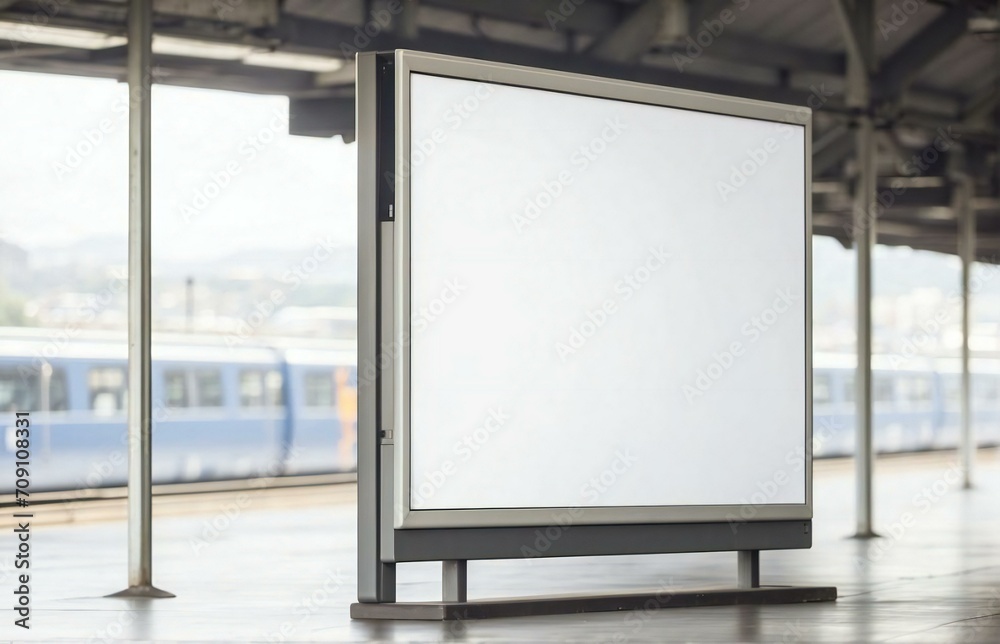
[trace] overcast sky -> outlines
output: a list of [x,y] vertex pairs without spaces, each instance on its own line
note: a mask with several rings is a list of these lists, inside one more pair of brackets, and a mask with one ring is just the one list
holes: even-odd
[[[356,229],[356,146],[344,144],[340,138],[324,139],[287,135],[287,98],[161,86],[153,87],[153,228],[155,258],[170,261],[209,260],[240,250],[268,247],[277,249],[310,247],[320,235],[353,243]],[[32,250],[70,245],[91,236],[122,236],[127,234],[127,86],[116,81],[0,71],[0,225],[0,237]]]
[[[162,86],[154,86],[153,175],[154,261],[178,262],[219,260],[235,252],[261,249],[294,250],[314,246],[318,237],[356,243],[356,145],[345,145],[339,137],[324,139],[286,135],[287,98]],[[91,237],[119,237],[124,248],[127,230],[127,121],[125,84],[107,80],[0,71],[0,190],[0,237],[34,251],[76,244]],[[940,289],[954,282],[955,259],[930,253],[915,253],[931,263],[914,272],[910,250],[878,247],[877,290],[906,291],[918,283],[937,282]],[[825,237],[817,242],[814,272],[817,303],[827,296],[849,297],[853,290],[853,254]],[[33,256],[34,264],[45,260],[42,254]]]

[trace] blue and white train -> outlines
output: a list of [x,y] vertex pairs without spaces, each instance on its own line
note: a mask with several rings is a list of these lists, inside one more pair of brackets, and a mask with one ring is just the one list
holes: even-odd
[[[356,463],[357,368],[354,342],[278,341],[269,346],[256,340],[227,348],[218,336],[177,335],[158,337],[153,350],[153,479],[159,483],[242,478],[354,470]],[[0,454],[0,492],[13,492],[16,448],[15,411],[31,412],[30,469],[32,489],[68,490],[124,484],[127,470],[125,411],[127,386],[126,346],[120,334],[86,333],[69,340],[36,329],[0,329],[0,430],[4,441]],[[947,448],[957,446],[960,408],[958,361],[943,359],[897,363],[880,356],[873,361],[875,448],[882,453]],[[854,357],[818,354],[814,362],[814,452],[817,457],[850,455],[854,449]],[[973,410],[975,432],[981,445],[1000,444],[1000,374],[995,361],[973,361]]]
[[[902,360],[888,356],[874,356],[873,361],[873,433],[876,452],[884,453],[953,448],[959,443],[961,404],[960,361],[951,358],[915,359]],[[813,387],[814,453],[817,457],[852,455],[855,445],[854,384],[856,361],[853,355],[817,354],[814,359]],[[972,424],[979,446],[1000,445],[1000,371],[997,360],[975,360],[971,361],[972,381]]]
[[[353,342],[299,345],[287,341],[270,346],[250,341],[227,348],[220,337],[158,336],[153,346],[153,480],[158,483],[241,478],[353,470],[356,463],[356,355]],[[127,470],[126,406],[127,380],[127,348],[122,335],[82,332],[70,339],[35,329],[0,329],[0,428],[3,432],[4,449],[0,451],[0,492],[12,492],[16,442],[14,412],[30,411],[30,471],[32,489],[73,489],[124,484]]]

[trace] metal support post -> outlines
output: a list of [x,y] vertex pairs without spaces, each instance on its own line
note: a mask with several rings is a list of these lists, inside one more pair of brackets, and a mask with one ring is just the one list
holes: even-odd
[[868,538],[875,536],[872,517],[874,451],[872,416],[872,377],[871,366],[872,344],[872,254],[876,238],[877,215],[876,206],[876,150],[871,101],[871,79],[875,69],[874,24],[874,0],[835,0],[834,5],[843,30],[848,52],[847,79],[847,104],[858,111],[855,137],[858,174],[855,182],[853,200],[853,229],[857,260],[857,318],[856,322],[857,360],[855,383],[856,425],[855,463],[856,475],[856,538]]
[[738,554],[738,589],[745,589],[760,588],[760,577],[759,550],[739,550]]
[[855,466],[856,474],[856,536],[863,538],[875,536],[872,517],[874,454],[873,425],[873,397],[871,364],[872,348],[872,257],[876,236],[876,213],[874,204],[875,186],[875,144],[872,120],[866,116],[859,119],[856,136],[859,173],[855,186],[854,207],[855,242],[857,258],[857,363],[855,385],[856,410],[855,414],[856,426]]
[[151,478],[152,456],[151,307],[151,201],[150,197],[151,177],[151,77],[152,3],[145,0],[130,0],[128,11],[128,36],[127,75],[129,91],[129,141],[128,330],[128,528],[128,588],[112,597],[174,597],[171,593],[155,588],[152,583],[152,488]]
[[446,560],[442,562],[442,600],[446,602],[467,602],[467,560]]
[[972,187],[968,177],[962,174],[954,183],[953,207],[958,226],[958,251],[961,262],[961,305],[962,309],[961,322],[962,339],[961,354],[961,425],[959,449],[963,473],[963,487],[967,489],[973,487],[976,444],[972,414],[972,388],[970,362],[971,300],[970,285],[972,265],[975,259],[976,239],[976,230],[975,211],[971,207]]

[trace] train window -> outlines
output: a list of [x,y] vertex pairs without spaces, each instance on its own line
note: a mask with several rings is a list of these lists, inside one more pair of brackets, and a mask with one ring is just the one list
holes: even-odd
[[829,374],[814,374],[813,379],[813,400],[815,404],[826,404],[831,402],[831,383]]
[[187,387],[187,383],[186,372],[182,370],[166,370],[163,375],[164,379],[165,400],[167,408],[183,408],[189,406]]
[[33,411],[38,410],[39,374],[31,369],[24,369],[19,373],[17,369],[0,369],[0,411]]
[[305,405],[309,407],[332,407],[334,404],[334,385],[333,374],[330,372],[311,372],[305,374]]
[[270,370],[264,375],[265,397],[265,404],[269,406],[282,406],[284,403],[283,390],[283,382],[281,372],[274,370]]
[[49,407],[51,411],[64,411],[68,409],[68,390],[65,371],[59,369],[54,369],[50,380]]
[[282,389],[282,377],[280,372],[273,370],[265,372],[258,370],[247,370],[240,373],[240,404],[245,407],[280,406],[284,404]]
[[853,403],[855,400],[855,382],[853,373],[845,375],[844,380],[844,388],[843,392],[844,396],[844,401],[848,403]]
[[973,388],[975,400],[990,403],[996,403],[1000,396],[1000,391],[997,386],[998,384],[996,379],[986,376],[973,377]]
[[92,368],[88,374],[88,385],[90,393],[90,408],[100,415],[111,415],[124,409],[127,395],[125,373],[124,369],[117,367]]
[[944,389],[946,402],[951,406],[958,406],[961,402],[961,379],[955,376],[948,376],[944,378]]
[[[878,374],[873,374],[872,390],[873,402],[884,403],[891,403],[894,399],[894,382],[891,376]],[[853,375],[845,376],[844,393],[845,402],[852,403],[855,401],[855,380]]]
[[218,370],[200,370],[195,372],[195,388],[196,406],[201,407],[219,407],[223,406],[223,393],[221,375]]
[[263,387],[262,374],[259,370],[241,371],[240,378],[240,404],[244,407],[258,407],[263,405]]
[[873,378],[873,401],[880,403],[888,403],[893,401],[894,397],[894,381],[890,376],[878,374],[875,374]]
[[923,403],[930,402],[932,397],[931,382],[927,377],[918,377],[899,378],[899,384],[903,400],[913,403]]
[[[0,411],[41,411],[44,407],[41,388],[42,378],[40,373],[33,368],[23,368],[19,369],[0,369]],[[48,410],[53,411],[63,411],[68,408],[67,397],[66,376],[64,371],[60,369],[54,369],[51,373],[49,384],[49,391]]]

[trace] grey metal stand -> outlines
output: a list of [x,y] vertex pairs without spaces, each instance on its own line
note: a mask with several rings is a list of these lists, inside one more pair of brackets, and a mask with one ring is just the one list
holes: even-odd
[[761,587],[759,581],[759,550],[738,551],[738,588],[674,591],[664,590],[608,595],[564,595],[475,600],[467,600],[467,562],[463,560],[442,561],[442,601],[428,602],[354,603],[351,607],[351,617],[355,619],[397,619],[443,621],[635,610],[708,606],[779,604],[836,601],[837,592],[835,587]]
[[[397,257],[408,239],[406,208],[399,207],[406,195],[396,149],[409,135],[397,126],[396,104],[406,105],[405,84],[399,83],[412,52],[366,53],[357,56],[358,226],[358,602],[351,606],[352,619],[458,620],[679,607],[835,601],[838,592],[832,587],[760,587],[759,550],[812,547],[811,514],[743,521],[737,513],[704,521],[606,524],[575,520],[541,527],[533,522],[425,527],[397,525],[396,502],[404,492],[396,487],[402,480],[396,466],[409,449],[405,438],[406,385],[404,379],[411,335],[397,325],[397,318],[406,319],[405,305],[396,300],[406,291],[400,281],[406,260]],[[677,591],[666,589],[604,595],[571,595],[469,600],[467,592],[467,561],[548,557],[655,554],[694,552],[738,552],[738,582],[719,589]],[[396,565],[401,563],[442,561],[442,594],[439,602],[396,602]],[[500,69],[496,72],[523,74],[525,70]],[[808,146],[805,177],[810,176]]]
[[448,560],[442,562],[442,600],[446,602],[467,602],[467,562],[464,560]]
[[738,551],[738,588],[745,589],[760,588],[759,559],[759,551],[755,550],[748,550],[746,551]]

